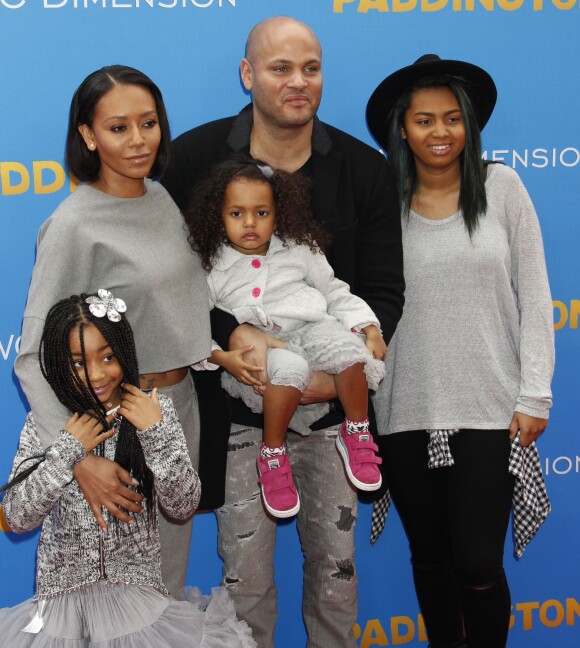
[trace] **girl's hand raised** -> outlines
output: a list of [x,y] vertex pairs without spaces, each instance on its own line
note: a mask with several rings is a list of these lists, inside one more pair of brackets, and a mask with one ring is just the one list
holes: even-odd
[[123,392],[120,406],[118,413],[129,420],[133,424],[137,430],[142,431],[158,423],[162,420],[162,416],[157,393],[157,387],[153,389],[150,396],[146,394],[137,387],[124,383],[122,386]]
[[[78,440],[83,446],[88,454],[104,441],[110,438],[116,433],[117,429],[111,429],[104,432],[102,424],[94,417],[86,413],[82,415],[74,413],[65,425],[63,429],[68,432]],[[114,416],[107,417],[108,422],[112,421]]]

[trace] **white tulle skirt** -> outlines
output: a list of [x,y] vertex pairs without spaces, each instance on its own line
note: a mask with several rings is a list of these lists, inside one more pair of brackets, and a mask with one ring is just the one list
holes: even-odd
[[[364,343],[364,336],[346,330],[335,319],[329,318],[321,321],[307,324],[296,330],[289,332],[267,332],[286,342],[287,350],[303,358],[308,362],[311,371],[323,371],[332,375],[338,374],[354,364],[362,364],[369,389],[376,390],[385,374],[385,364],[371,355]],[[259,413],[263,412],[263,398],[255,393],[252,387],[238,382],[231,374],[224,372],[221,379],[222,386],[231,396],[242,399],[253,412]],[[302,389],[311,379],[306,377],[304,385],[299,384],[290,364],[287,383],[279,381],[275,384],[284,384]]]
[[[186,600],[178,601],[146,586],[118,584],[100,582],[82,589],[39,602],[28,600],[12,608],[0,609],[0,645],[13,648],[147,648],[257,648],[246,623],[237,619],[232,601],[224,588],[215,588],[210,596],[203,597],[197,588],[187,589]],[[43,628],[36,632],[23,632],[40,610]]]

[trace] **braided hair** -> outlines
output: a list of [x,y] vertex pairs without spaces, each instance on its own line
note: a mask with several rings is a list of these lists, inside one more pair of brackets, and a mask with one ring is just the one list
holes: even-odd
[[[71,335],[78,331],[83,365],[86,366],[84,339],[84,328],[93,325],[108,343],[123,372],[123,381],[139,388],[139,374],[134,340],[131,328],[125,317],[117,322],[110,321],[108,317],[96,317],[90,311],[86,300],[89,295],[81,294],[60,301],[51,308],[46,318],[39,350],[39,360],[42,373],[59,400],[69,411],[81,414],[88,413],[99,421],[105,430],[111,427],[106,419],[106,410],[95,394],[89,380],[85,385],[75,365],[70,346]],[[153,475],[146,464],[143,451],[134,426],[126,418],[122,418],[116,440],[115,461],[130,473],[139,483],[138,491],[150,501],[154,501]],[[38,463],[31,468],[18,474],[3,490],[21,481],[37,467]],[[154,520],[155,506],[149,506],[147,512],[149,524]],[[102,443],[95,450],[96,454],[103,456],[104,448]]]

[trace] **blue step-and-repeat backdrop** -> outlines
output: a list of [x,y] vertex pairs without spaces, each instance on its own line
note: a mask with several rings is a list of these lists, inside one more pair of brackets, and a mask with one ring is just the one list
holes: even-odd
[[[174,136],[198,124],[237,112],[247,101],[237,73],[246,36],[252,25],[271,15],[287,14],[307,22],[319,35],[324,51],[325,90],[319,116],[371,144],[364,118],[365,101],[385,75],[429,52],[476,63],[491,72],[499,90],[498,106],[483,135],[486,159],[501,160],[518,171],[533,198],[542,226],[554,303],[557,356],[551,424],[538,445],[554,511],[520,562],[514,559],[511,539],[506,543],[506,565],[514,599],[509,646],[516,648],[571,648],[580,645],[580,497],[580,445],[578,440],[580,273],[580,211],[578,207],[580,156],[580,0],[0,0],[0,483],[6,480],[27,408],[13,371],[39,226],[72,189],[62,163],[69,99],[86,74],[106,64],[121,63],[142,69],[158,83],[164,93]],[[360,647],[428,645],[412,586],[407,544],[396,514],[391,514],[384,534],[373,549],[368,542],[371,507],[364,505],[357,524],[357,556],[360,579],[360,605],[356,633]],[[300,615],[302,559],[294,522],[280,525],[276,564],[280,614],[276,646],[295,648],[306,642]],[[0,607],[14,604],[33,594],[36,532],[17,537],[6,529],[0,533]],[[196,516],[188,581],[206,590],[220,581],[221,565],[216,550],[216,522],[212,513]]]

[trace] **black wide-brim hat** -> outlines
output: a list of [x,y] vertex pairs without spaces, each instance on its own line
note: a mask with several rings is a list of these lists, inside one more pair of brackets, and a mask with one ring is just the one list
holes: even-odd
[[466,91],[470,97],[480,130],[486,125],[493,111],[497,97],[497,91],[494,81],[488,73],[478,66],[465,62],[453,60],[443,60],[435,54],[426,54],[419,58],[411,65],[398,70],[383,80],[372,94],[367,104],[366,117],[369,130],[375,139],[383,149],[387,149],[388,137],[388,124],[391,111],[397,101],[402,94],[410,89],[419,81],[427,77],[435,77],[446,76],[456,77],[463,81]]

